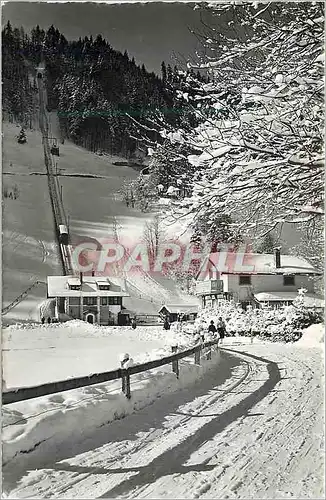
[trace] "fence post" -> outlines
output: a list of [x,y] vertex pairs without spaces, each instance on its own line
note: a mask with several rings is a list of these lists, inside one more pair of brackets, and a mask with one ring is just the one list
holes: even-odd
[[122,391],[129,400],[131,398],[130,383],[130,375],[127,370],[123,368],[123,362],[121,362],[122,380]]
[[122,391],[125,395],[126,387],[126,381],[125,370],[123,369],[121,370],[122,374]]
[[130,374],[127,372],[125,380],[126,380],[125,394],[128,399],[132,398],[131,397],[130,380]]
[[201,345],[198,345],[198,349],[195,352],[195,361],[194,359],[195,364],[201,365],[200,364],[200,359]]
[[[172,369],[173,373],[175,373],[177,378],[179,378],[179,365],[178,360],[174,360],[173,362],[172,360]],[[176,353],[178,348],[177,346],[172,346],[172,353]]]

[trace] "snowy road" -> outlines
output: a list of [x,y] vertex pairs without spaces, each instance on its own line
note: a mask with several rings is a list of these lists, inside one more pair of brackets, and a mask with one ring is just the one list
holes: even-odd
[[3,472],[4,488],[11,498],[234,498],[323,498],[323,400],[322,379],[323,365],[320,349],[274,344],[254,344],[223,349],[220,363],[196,385],[160,399],[150,406],[134,414],[96,430],[90,438],[68,443],[59,449],[40,448],[8,465]]

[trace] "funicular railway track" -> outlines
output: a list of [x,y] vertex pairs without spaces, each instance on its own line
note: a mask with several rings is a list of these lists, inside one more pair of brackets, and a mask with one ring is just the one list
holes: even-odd
[[2,315],[6,314],[28,296],[36,286],[41,285],[46,285],[46,283],[42,281],[38,280],[37,280],[12,301],[12,302],[2,309]]
[[63,272],[66,275],[73,274],[73,267],[72,267],[70,250],[67,245],[63,244],[60,239],[59,226],[63,224],[67,227],[67,221],[64,209],[60,195],[60,190],[57,178],[54,172],[54,168],[48,136],[48,124],[45,109],[44,88],[43,79],[38,79],[39,97],[39,102],[40,106],[39,113],[39,120],[42,137],[45,164],[47,172],[48,184],[51,203],[55,225],[55,230]]
[[[54,173],[54,167],[48,137],[48,124],[45,109],[45,92],[43,80],[38,78],[39,100],[39,124],[42,135],[42,139],[44,155],[44,160],[46,168],[48,183],[51,204],[55,227],[55,236],[57,241],[63,273],[66,275],[73,274],[73,269],[71,261],[71,253],[69,245],[63,245],[60,239],[59,226],[62,224],[67,225],[66,217],[62,203],[60,199],[60,190],[57,178]],[[21,302],[39,285],[46,285],[45,282],[37,280],[28,287],[9,304],[1,310],[2,315],[6,314]]]

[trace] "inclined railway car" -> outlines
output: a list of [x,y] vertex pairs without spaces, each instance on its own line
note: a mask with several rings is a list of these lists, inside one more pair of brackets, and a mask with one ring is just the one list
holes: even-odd
[[68,231],[66,226],[62,224],[60,224],[59,227],[59,235],[60,243],[64,245],[68,245]]

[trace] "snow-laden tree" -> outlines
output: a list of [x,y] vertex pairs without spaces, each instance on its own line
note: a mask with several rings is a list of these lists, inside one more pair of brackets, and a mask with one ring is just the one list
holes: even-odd
[[321,220],[315,220],[306,229],[305,231],[301,231],[301,237],[299,242],[290,249],[291,254],[304,257],[320,272],[320,275],[313,278],[314,286],[315,291],[323,296],[324,290],[324,227]]
[[271,233],[268,233],[264,238],[260,245],[258,246],[257,251],[259,253],[273,253],[276,245],[276,243]]
[[145,243],[150,260],[152,263],[156,259],[158,252],[160,244],[164,241],[165,237],[165,233],[162,221],[158,215],[155,215],[151,221],[146,221],[143,232],[143,242]]
[[323,81],[324,63],[323,45],[324,29],[323,3],[274,3],[265,4],[217,5],[206,6],[221,17],[221,25],[228,19],[229,30],[214,28],[204,44],[210,49],[207,58],[198,65],[210,73],[210,83],[202,85],[202,91],[191,103],[203,121],[195,130],[183,134],[182,141],[198,152],[188,156],[189,165],[198,167],[192,179],[193,189],[191,197],[179,203],[179,214],[192,213],[196,219],[205,217],[208,223],[216,219],[216,214],[225,214],[241,221],[238,229],[249,234],[263,236],[285,222],[310,223],[323,215],[323,122],[324,118],[323,97],[324,85]]

